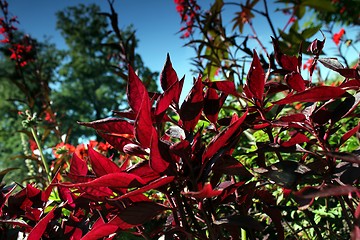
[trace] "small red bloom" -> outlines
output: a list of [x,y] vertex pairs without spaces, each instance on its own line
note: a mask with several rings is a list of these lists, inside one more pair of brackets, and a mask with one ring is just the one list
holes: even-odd
[[33,140],[29,140],[29,143],[31,151],[33,152],[38,149],[38,147],[35,141]]
[[341,28],[339,32],[334,34],[332,38],[336,45],[339,45],[341,39],[345,33],[345,32],[344,28]]
[[44,120],[49,123],[54,123],[55,121],[55,114],[52,113],[48,111],[45,112],[45,116]]
[[346,10],[346,7],[345,6],[341,8],[339,12],[341,13],[339,14],[343,14]]
[[180,31],[185,33],[181,34],[181,38],[188,38],[193,32],[193,27],[195,20],[196,15],[197,15],[200,10],[200,6],[197,4],[196,0],[187,1],[181,0],[173,0],[176,5],[176,10],[179,14],[181,18],[181,23],[185,23],[186,27],[182,27]]
[[80,144],[76,146],[75,153],[76,155],[83,159],[85,159],[85,158],[87,155],[87,149],[86,149],[84,144]]
[[[313,58],[309,58],[303,65],[303,67],[304,71],[306,68],[310,73],[311,69],[312,65],[313,65],[313,60],[314,62]],[[315,65],[314,70],[316,67]]]
[[296,18],[295,17],[291,17],[289,20],[290,23],[292,23],[296,21]]
[[75,148],[73,145],[66,143],[62,142],[58,144],[53,148],[53,153],[55,157],[55,158],[59,158],[63,156],[64,154],[68,154],[69,155],[75,152],[76,149]]

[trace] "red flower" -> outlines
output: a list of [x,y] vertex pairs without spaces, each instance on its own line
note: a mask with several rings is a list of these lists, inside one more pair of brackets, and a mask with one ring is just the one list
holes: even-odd
[[345,32],[344,28],[341,28],[339,32],[334,34],[332,38],[336,45],[339,45],[341,39],[345,33]]
[[[303,67],[304,71],[306,68],[310,73],[311,69],[312,65],[313,65],[313,60],[314,62],[313,58],[309,58],[303,65]],[[315,65],[314,70],[316,67]]]
[[75,152],[75,147],[73,145],[66,143],[62,142],[58,144],[53,148],[53,153],[55,157],[55,158],[59,158],[63,156],[64,154],[68,154],[69,155]]
[[80,144],[76,147],[75,152],[75,154],[80,157],[80,158],[85,159],[86,156],[87,158],[87,149],[86,149],[84,144]]
[[180,31],[184,32],[181,36],[181,38],[188,38],[193,32],[193,27],[195,20],[195,18],[198,13],[201,7],[197,4],[196,0],[187,1],[181,0],[173,0],[176,5],[176,10],[179,14],[181,18],[181,23],[185,23],[186,27],[182,27]]
[[101,152],[107,152],[109,148],[113,147],[108,143],[99,142],[97,146],[97,149]]
[[30,148],[32,152],[33,152],[38,149],[38,147],[35,141],[33,140],[29,140]]
[[49,123],[55,123],[55,114],[51,113],[50,111],[46,111],[45,113],[45,117],[44,120]]

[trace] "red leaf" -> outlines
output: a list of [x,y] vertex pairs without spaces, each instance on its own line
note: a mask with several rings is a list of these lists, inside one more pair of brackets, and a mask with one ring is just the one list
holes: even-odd
[[296,114],[294,114],[280,117],[278,120],[278,121],[287,122],[302,122],[306,120],[306,118],[304,114],[300,113]]
[[68,171],[72,174],[82,176],[86,176],[88,171],[88,168],[87,163],[74,153],[72,156],[72,158],[70,166],[70,171]]
[[321,58],[317,60],[325,66],[325,67],[330,69],[336,71],[340,69],[343,69],[344,67],[338,60],[337,58]]
[[228,141],[233,135],[235,133],[239,131],[240,131],[240,127],[243,122],[248,114],[248,109],[243,115],[242,117],[238,119],[227,127],[221,132],[218,135],[214,137],[205,150],[202,156],[202,161],[203,163],[209,159],[217,153],[222,147],[226,146],[226,145]]
[[163,158],[160,152],[159,147],[159,142],[158,135],[155,128],[153,128],[152,139],[151,138],[150,155],[149,162],[150,166],[155,172],[162,173],[166,172],[168,170],[170,163]]
[[254,49],[254,54],[253,58],[247,77],[247,86],[249,90],[255,98],[261,101],[262,101],[264,92],[265,78],[265,74],[259,59],[256,51]]
[[340,145],[341,145],[345,142],[352,136],[356,133],[359,132],[360,126],[360,122],[359,124],[344,134],[341,138]]
[[163,94],[161,94],[156,104],[155,111],[155,115],[157,116],[161,116],[157,118],[163,119],[162,118],[162,116],[166,111],[169,107],[171,103],[177,96],[177,94],[179,86],[179,82],[176,82],[168,88]]
[[179,82],[176,97],[175,95],[174,101],[177,105],[178,104],[181,96],[181,91],[182,93],[183,86],[185,79],[185,74],[182,79]]
[[285,54],[282,53],[279,47],[279,44],[277,40],[273,38],[272,39],[274,48],[275,58],[278,64],[285,70],[291,72],[296,71],[294,72],[298,72],[298,68],[300,68],[298,58],[294,56],[289,56]]
[[117,216],[123,221],[134,226],[135,226],[143,224],[151,219],[160,213],[168,209],[166,206],[158,204],[154,202],[150,202],[146,201],[147,202],[136,202],[127,207],[123,210],[119,212]]
[[227,175],[237,175],[242,179],[249,179],[253,176],[238,160],[233,157],[229,155],[225,155],[221,160],[217,161],[213,167],[213,172],[214,172]]
[[266,206],[268,205],[264,205],[263,208],[264,213],[266,213],[272,220],[273,221],[277,231],[277,239],[279,240],[283,240],[284,238],[284,228],[282,224],[282,216],[281,212],[278,208],[270,207]]
[[139,113],[138,112],[141,107],[144,98],[149,98],[148,93],[144,85],[137,75],[136,74],[131,66],[129,65],[128,83],[127,87],[127,91],[128,101],[131,108],[135,113]]
[[93,149],[89,146],[88,153],[92,169],[96,175],[98,177],[111,173],[121,172],[119,167],[111,160],[99,153]]
[[121,111],[113,110],[113,112],[112,110],[113,114],[122,118],[126,118],[131,120],[135,120],[137,115],[138,114],[131,110],[123,111]]
[[179,81],[176,73],[172,66],[172,65],[169,54],[167,54],[166,62],[161,73],[160,78],[160,83],[163,90],[164,91],[166,92],[170,86],[174,85],[175,83]]
[[308,142],[309,140],[306,135],[302,134],[304,133],[297,132],[295,135],[290,138],[291,139],[287,141],[282,143],[281,146],[285,147],[289,147],[300,143]]
[[111,234],[115,233],[118,229],[119,227],[110,222],[108,223],[106,223],[97,227],[92,228],[88,233],[81,238],[81,240],[90,240],[101,239],[110,235]]
[[339,74],[346,78],[352,78],[358,80],[360,80],[360,71],[356,69],[350,69],[346,68],[348,69],[340,69],[336,70]]
[[304,91],[305,89],[305,84],[304,80],[301,75],[297,72],[292,72],[290,73],[285,75],[285,80],[290,87],[291,88],[298,92]]
[[[114,193],[110,188],[106,187],[95,187],[97,188],[89,187],[77,187],[79,188],[78,192],[85,193],[82,197],[92,199],[90,200],[97,201],[103,201],[108,197],[112,196]],[[69,186],[64,186],[67,187]]]
[[54,217],[54,212],[56,208],[55,206],[51,211],[46,214],[46,216],[41,219],[35,226],[29,234],[27,239],[30,240],[36,240],[41,239],[41,237],[45,231],[48,224]]
[[167,177],[162,177],[155,180],[151,182],[146,185],[135,190],[131,191],[111,200],[119,200],[127,198],[144,193],[150,190],[156,189],[165,185],[173,181],[175,177],[173,176],[165,176]]
[[133,174],[134,174],[140,177],[147,183],[159,178],[160,176],[159,174],[151,169],[149,163],[146,161],[142,161],[132,166],[131,168],[127,169],[127,172]]
[[140,146],[136,144],[130,143],[131,144],[126,144],[123,148],[123,152],[129,155],[133,155],[137,156],[141,158],[144,158],[144,156],[148,155],[148,152],[147,152]]
[[200,75],[190,92],[187,96],[182,105],[180,111],[180,118],[183,123],[184,130],[189,131],[187,132],[193,131],[197,123],[200,118],[204,103],[203,98],[204,100],[203,93],[203,86]]
[[338,87],[322,86],[318,86],[293,95],[289,95],[283,99],[280,100],[273,103],[273,104],[284,105],[282,104],[287,104],[295,102],[312,102],[325,101],[330,99],[334,99],[344,97],[347,92],[344,90]]
[[221,193],[217,199],[219,199],[220,202],[224,201],[224,200],[235,192],[240,186],[244,185],[245,182],[244,181],[242,182],[237,182],[230,185],[224,188]]
[[141,107],[139,108],[138,115],[135,121],[134,126],[135,124],[134,130],[136,138],[140,144],[143,148],[149,148],[150,146],[152,132],[153,126],[151,114],[151,109],[150,100],[148,96],[144,96],[143,98],[143,102],[141,103]]
[[205,95],[204,104],[204,110],[203,111],[205,115],[209,120],[211,122],[215,124],[216,123],[218,118],[218,114],[222,106],[226,99],[227,95],[228,94],[223,94],[219,97],[215,89],[211,88],[208,88]]
[[130,140],[122,136],[117,135],[109,134],[98,132],[99,135],[104,139],[112,146],[116,149],[122,152],[125,145],[129,144],[133,144],[134,143]]
[[133,227],[134,227],[134,225],[127,223],[124,221],[118,216],[115,217],[109,221],[109,224],[113,226],[117,226],[117,228],[124,230],[129,229]]
[[202,83],[210,88],[213,88],[217,90],[221,91],[227,94],[231,94],[232,95],[237,96],[241,95],[237,92],[235,85],[233,81],[225,80],[221,81],[207,81]]
[[132,124],[125,120],[116,118],[106,118],[108,119],[103,119],[90,122],[78,122],[78,124],[89,127],[94,128],[95,130],[107,133],[128,134],[133,134],[133,128],[134,128]]
[[120,188],[129,188],[143,185],[146,183],[139,176],[132,174],[121,172],[119,173],[111,173],[100,177],[93,180],[89,182],[81,183],[73,183],[75,184],[67,183],[60,183],[61,186],[70,187],[90,187],[95,188],[99,187]]
[[210,183],[206,183],[200,191],[194,192],[184,192],[182,193],[183,195],[193,197],[199,199],[209,198],[213,197],[218,196],[222,193],[222,190],[213,190],[213,189]]
[[360,80],[351,80],[347,81],[341,84],[340,87],[344,89],[346,88],[347,89],[359,89],[360,87]]
[[294,194],[298,197],[304,198],[309,199],[307,198],[324,197],[335,196],[346,195],[350,194],[350,193],[358,191],[358,190],[355,186],[345,185],[337,186],[327,186],[323,188],[319,189],[318,189],[314,187],[306,187],[302,189],[295,193]]

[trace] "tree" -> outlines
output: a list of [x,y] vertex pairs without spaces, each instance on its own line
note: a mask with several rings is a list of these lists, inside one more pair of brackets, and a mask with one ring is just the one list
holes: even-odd
[[[20,169],[11,173],[6,177],[19,182],[26,178],[35,175],[37,158],[33,156],[34,145],[32,145],[33,140],[30,132],[23,128],[20,115],[22,111],[28,110],[33,113],[40,119],[44,119],[41,129],[42,143],[46,143],[45,147],[49,147],[59,140],[60,134],[54,127],[54,121],[48,117],[52,114],[50,96],[51,92],[50,85],[55,82],[55,73],[58,65],[61,59],[61,52],[56,50],[53,44],[46,42],[39,42],[34,39],[31,39],[35,52],[33,56],[33,60],[22,67],[17,66],[16,63],[9,58],[11,52],[7,46],[2,46],[1,51],[1,62],[0,66],[2,74],[1,79],[0,96],[0,113],[3,117],[0,120],[0,126],[1,130],[0,139],[0,168],[16,167]],[[15,42],[21,41],[23,34],[17,33],[13,40]]]
[[122,45],[126,47],[127,59],[131,58],[135,67],[142,77],[147,80],[147,85],[155,90],[156,86],[154,79],[159,75],[145,67],[140,55],[134,53],[137,46],[137,41],[131,26],[121,32],[121,40],[117,39],[115,35],[109,32],[109,25],[105,15],[100,13],[100,7],[94,4],[86,5],[81,4],[73,7],[69,7],[57,13],[57,27],[60,31],[66,42],[68,47],[66,61],[60,70],[61,79],[61,85],[54,95],[54,103],[56,107],[56,111],[62,115],[60,117],[63,129],[72,129],[72,139],[74,140],[84,136],[88,136],[89,132],[87,129],[77,126],[76,121],[88,121],[92,119],[99,119],[111,115],[111,111],[124,107],[124,100],[126,81],[126,77],[123,73],[127,66],[118,50],[119,43],[115,41],[120,41],[129,45]]

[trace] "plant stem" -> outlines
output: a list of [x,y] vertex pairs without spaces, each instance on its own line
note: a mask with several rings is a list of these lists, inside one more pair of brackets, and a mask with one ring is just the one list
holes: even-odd
[[247,239],[246,230],[242,228],[241,229],[241,240],[246,240]]
[[31,132],[38,148],[41,160],[47,176],[49,183],[51,183],[51,179],[49,167],[44,156],[41,145],[40,144],[39,140],[35,131],[33,127],[31,127]]

